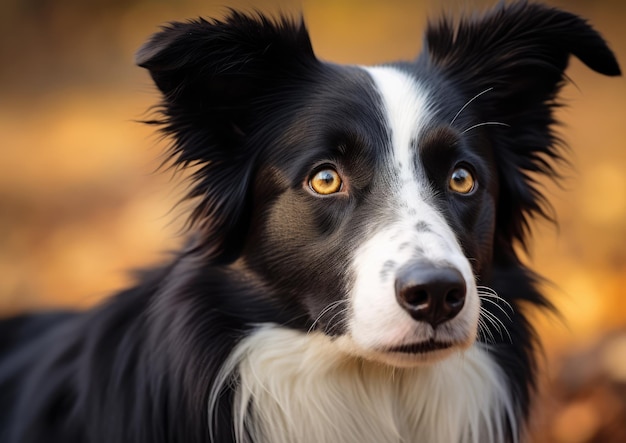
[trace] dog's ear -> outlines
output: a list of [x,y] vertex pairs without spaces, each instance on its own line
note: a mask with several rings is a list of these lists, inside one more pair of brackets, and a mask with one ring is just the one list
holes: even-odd
[[136,61],[138,65],[147,69],[163,95],[161,110],[162,118],[151,123],[160,124],[164,133],[173,139],[171,154],[176,167],[194,166],[194,183],[189,196],[197,201],[190,222],[202,229],[204,246],[213,257],[220,257],[232,251],[233,245],[241,244],[244,238],[247,192],[254,166],[255,148],[250,141],[256,128],[262,125],[268,106],[279,101],[271,96],[289,88],[289,83],[316,62],[305,25],[285,18],[273,21],[261,15],[253,16],[232,11],[224,21],[208,21],[201,19],[184,23],[172,23],[156,34],[137,52]]
[[614,55],[600,35],[583,19],[570,13],[541,5],[524,2],[518,2],[509,5],[501,4],[481,18],[464,19],[455,27],[446,19],[428,28],[422,61],[440,70],[463,95],[467,102],[474,100],[469,106],[479,121],[456,122],[468,126],[484,123],[493,144],[498,167],[501,190],[498,205],[497,235],[510,245],[514,239],[523,245],[530,218],[536,214],[549,218],[549,208],[537,188],[532,175],[538,173],[555,176],[554,161],[562,159],[559,149],[560,142],[553,130],[553,110],[558,104],[555,99],[563,83],[564,74],[570,55],[574,55],[590,68],[600,73],[611,76],[620,75],[620,69]]

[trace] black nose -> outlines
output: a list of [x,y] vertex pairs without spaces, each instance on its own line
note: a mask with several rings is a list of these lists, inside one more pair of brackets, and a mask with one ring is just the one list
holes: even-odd
[[415,320],[429,323],[434,327],[453,318],[460,312],[464,305],[466,289],[465,281],[462,275],[457,269],[450,267],[436,267],[432,264],[420,263],[412,263],[400,268],[396,277],[395,288],[397,301]]

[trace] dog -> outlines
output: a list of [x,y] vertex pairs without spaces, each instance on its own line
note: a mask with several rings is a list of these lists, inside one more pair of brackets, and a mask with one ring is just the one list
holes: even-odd
[[538,339],[523,310],[551,307],[538,288],[539,277],[522,264],[516,251],[527,243],[530,220],[549,214],[547,203],[536,185],[536,177],[555,175],[555,165],[563,155],[553,113],[571,54],[602,75],[620,75],[618,63],[600,34],[577,15],[538,4],[502,3],[483,15],[458,20],[444,19],[427,27],[423,52],[416,60],[372,67],[336,65],[316,59],[303,20],[232,11],[223,19],[168,24],[137,52],[137,65],[147,69],[164,98],[154,123],[170,138],[172,165],[190,169],[192,203],[188,240],[166,265],[142,273],[137,284],[88,311],[27,314],[0,321],[0,441],[7,443],[76,442],[103,443],[253,442],[257,443],[516,442],[523,438],[536,380]]

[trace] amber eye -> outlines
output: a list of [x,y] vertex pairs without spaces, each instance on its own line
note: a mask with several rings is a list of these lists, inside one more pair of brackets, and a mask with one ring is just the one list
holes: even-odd
[[316,194],[327,195],[336,193],[340,191],[342,187],[342,180],[338,173],[334,169],[326,168],[318,171],[309,181],[309,186]]
[[475,188],[475,180],[472,174],[468,169],[461,167],[457,167],[453,172],[450,178],[449,183],[449,189],[454,192],[461,194],[468,194],[472,192]]

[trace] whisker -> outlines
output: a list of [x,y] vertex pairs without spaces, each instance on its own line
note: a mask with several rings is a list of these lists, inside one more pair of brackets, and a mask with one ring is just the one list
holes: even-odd
[[509,314],[505,311],[503,307],[501,306],[496,302],[486,297],[481,299],[484,300],[482,301],[488,302],[494,305],[499,309],[500,309],[503,314],[507,317],[509,321],[513,321],[512,320]]
[[507,306],[511,313],[515,313],[515,310],[511,304],[505,299],[498,295],[496,291],[491,288],[484,286],[477,286],[479,297],[489,298],[494,299],[501,302]]
[[457,113],[452,120],[451,119],[450,125],[452,125],[458,117],[469,104],[470,104],[476,99],[482,95],[494,89],[491,87],[479,93],[466,102]]
[[483,286],[479,285],[478,287],[477,285],[477,290],[482,293],[498,299],[507,304],[509,303],[505,300],[505,299],[498,295],[498,294],[494,289],[487,286]]
[[334,308],[340,304],[341,304],[342,300],[339,300],[332,302],[325,307],[316,318],[310,327],[307,332],[307,334],[311,333],[314,328],[324,315]]
[[502,338],[504,337],[502,331],[498,325],[494,324],[493,320],[489,319],[486,319],[486,322],[489,322],[490,326],[485,323],[486,330],[489,331],[489,334],[492,341],[491,342],[492,344],[496,344],[497,342],[495,338],[491,332],[491,328],[495,328],[497,332]]
[[481,307],[481,312],[484,316],[485,320],[488,321],[497,329],[503,339],[502,329],[506,334],[511,344],[513,342],[512,338],[505,324],[498,318],[493,314]]
[[510,125],[505,123],[493,121],[491,122],[484,122],[476,124],[468,128],[461,132],[461,135],[464,134],[469,131],[482,126],[492,125],[510,127]]
[[344,300],[337,300],[328,304],[320,313],[314,321],[310,328],[308,329],[307,334],[310,334],[317,324],[320,321],[323,316],[336,307],[343,303],[345,303],[349,300],[342,299]]
[[492,333],[491,331],[485,322],[485,320],[479,317],[478,322],[478,327],[479,339],[482,334],[482,336],[485,342],[490,343],[496,343],[495,338]]
[[[332,316],[329,320],[327,324],[324,328],[324,332],[327,332],[329,327],[332,325],[332,321],[339,315],[344,313],[348,311],[348,307],[340,310]],[[338,326],[342,324],[342,322],[343,322],[347,321],[346,317],[342,318],[337,322],[334,324]]]
[[494,317],[492,313],[481,307],[480,311],[484,320],[489,322],[497,331],[501,336],[502,334],[502,326],[499,324],[494,322],[493,319]]
[[483,291],[494,295],[497,295],[497,293],[494,289],[487,286],[478,285],[477,288],[479,291]]

